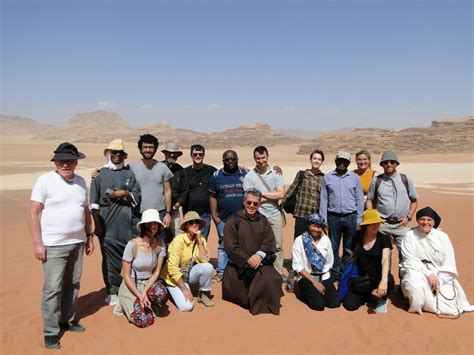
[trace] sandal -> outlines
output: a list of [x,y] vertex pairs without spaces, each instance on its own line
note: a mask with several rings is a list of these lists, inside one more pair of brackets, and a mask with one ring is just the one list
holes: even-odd
[[212,283],[216,283],[221,282],[223,278],[223,274],[219,273],[217,273],[212,277],[211,282]]

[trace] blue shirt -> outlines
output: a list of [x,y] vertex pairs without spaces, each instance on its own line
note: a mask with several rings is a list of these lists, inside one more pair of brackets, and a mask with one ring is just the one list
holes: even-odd
[[232,174],[225,172],[223,168],[222,168],[214,172],[214,173],[210,180],[209,187],[209,191],[216,194],[218,215],[221,220],[225,222],[229,216],[243,208],[243,181],[247,172],[243,169],[239,168],[236,172]]
[[363,191],[359,176],[349,171],[347,171],[344,175],[340,176],[334,171],[325,175],[321,185],[320,202],[320,214],[327,222],[327,214],[330,212],[341,214],[345,214],[357,212],[357,224],[360,224],[362,220],[362,215],[364,208],[364,198]]

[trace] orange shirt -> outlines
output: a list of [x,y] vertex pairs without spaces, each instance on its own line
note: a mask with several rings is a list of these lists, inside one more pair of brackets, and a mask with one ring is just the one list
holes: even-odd
[[374,175],[375,175],[375,171],[370,168],[368,168],[364,174],[360,175],[359,175],[356,170],[352,171],[357,174],[358,174],[360,179],[363,190],[364,195],[367,195],[369,189]]

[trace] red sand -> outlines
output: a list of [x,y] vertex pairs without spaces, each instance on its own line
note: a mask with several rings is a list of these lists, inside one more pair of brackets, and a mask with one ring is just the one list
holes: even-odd
[[[407,313],[400,305],[398,298],[394,298],[387,314],[369,314],[365,306],[355,312],[347,312],[342,308],[317,312],[311,311],[291,294],[284,294],[280,316],[266,315],[252,316],[245,310],[221,300],[220,284],[214,286],[216,307],[208,309],[198,304],[192,313],[181,313],[170,303],[168,316],[158,319],[155,325],[147,329],[138,329],[128,323],[125,317],[113,316],[112,307],[104,305],[105,294],[100,273],[100,252],[96,243],[97,250],[92,257],[86,257],[77,312],[81,322],[88,329],[82,334],[67,333],[61,338],[62,348],[58,353],[463,353],[474,354],[474,314],[463,314],[459,320],[444,320],[426,312],[421,316]],[[43,275],[40,263],[34,258],[31,240],[26,222],[26,212],[30,191],[1,191],[1,271],[2,279],[0,292],[1,352],[7,354],[52,352],[44,350],[40,312],[40,300]],[[470,301],[474,304],[473,255],[473,197],[435,193],[429,190],[420,189],[420,207],[429,205],[438,211],[443,219],[441,226],[450,236],[455,249],[460,280]],[[289,224],[285,229],[285,257],[289,260],[293,228],[292,217],[288,217]],[[213,226],[210,240],[211,256],[216,257],[216,234]]]

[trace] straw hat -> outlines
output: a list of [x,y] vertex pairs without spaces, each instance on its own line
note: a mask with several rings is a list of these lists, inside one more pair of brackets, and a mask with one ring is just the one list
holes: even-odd
[[122,139],[115,139],[111,141],[106,149],[104,149],[104,156],[107,156],[107,153],[110,151],[114,150],[118,151],[122,151],[127,155],[125,147]]
[[159,216],[159,212],[155,209],[147,209],[142,213],[142,217],[140,222],[137,223],[137,228],[140,232],[142,230],[141,229],[140,225],[146,223],[155,222],[159,223],[163,228],[164,226]]
[[376,209],[368,209],[363,212],[362,221],[363,222],[359,224],[362,225],[360,226],[365,225],[380,223],[384,223],[385,221],[386,220],[382,219],[380,215]]
[[198,213],[194,211],[190,211],[185,214],[182,224],[181,222],[181,230],[185,231],[184,230],[184,225],[188,222],[194,220],[198,220],[200,223],[200,228],[201,228],[205,225],[206,221],[201,218],[200,217]]
[[167,152],[172,153],[177,153],[179,158],[183,153],[179,148],[179,146],[174,142],[168,142],[165,147],[162,151],[163,153]]

